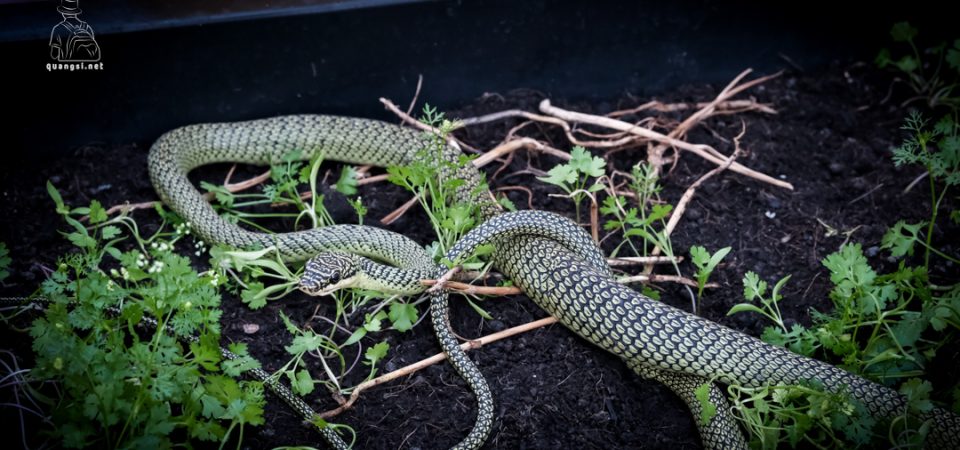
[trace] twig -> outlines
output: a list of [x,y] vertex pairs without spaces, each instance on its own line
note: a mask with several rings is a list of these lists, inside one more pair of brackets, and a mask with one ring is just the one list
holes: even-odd
[[520,149],[524,149],[543,152],[544,153],[561,159],[568,162],[571,158],[569,153],[549,146],[532,138],[524,137],[518,139],[507,141],[490,150],[485,152],[480,156],[473,160],[474,167],[482,167],[503,155]]
[[[636,282],[672,282],[693,287],[700,287],[696,281],[681,276],[673,275],[666,275],[654,274],[641,274],[624,277],[617,279],[618,282],[624,284]],[[718,283],[707,283],[703,286],[713,288],[719,287]]]
[[[669,134],[665,135],[650,129],[633,125],[629,123],[608,117],[588,114],[566,110],[552,106],[548,98],[540,103],[540,110],[546,114],[571,122],[580,122],[632,133],[640,137],[662,144],[652,149],[649,156],[657,166],[663,164],[658,159],[667,145],[691,152],[719,166],[725,162],[723,155],[711,146],[703,144],[692,144],[679,138],[694,124],[707,117],[716,110],[716,106],[728,98],[758,84],[780,75],[780,73],[756,79],[740,85],[735,85],[750,72],[746,70],[730,83],[713,102],[689,117]],[[788,189],[794,189],[791,184],[748,168],[737,162],[730,166],[730,170],[770,184]]]
[[414,96],[413,97],[406,112],[406,116],[410,116],[418,98],[419,94],[421,90],[423,79],[423,75],[418,73],[418,80]]
[[665,235],[669,236],[675,228],[696,191],[704,182],[716,175],[732,167],[737,157],[741,154],[742,150],[739,144],[739,140],[743,135],[745,131],[745,124],[742,132],[734,139],[735,145],[735,150],[726,160],[723,164],[713,169],[702,176],[687,188],[675,207],[664,230]]
[[929,172],[925,171],[910,182],[902,192],[902,194],[906,194],[915,187],[916,183],[917,184],[929,175]]
[[408,114],[402,111],[391,101],[382,97],[378,99],[386,108],[401,118],[403,123],[405,123],[415,128],[425,131],[440,135],[440,131],[432,127],[417,120]]
[[863,194],[855,198],[849,202],[847,203],[847,207],[867,197],[876,191],[884,186],[884,184],[880,183],[873,188],[869,190]]
[[389,176],[388,174],[381,174],[379,175],[370,176],[362,178],[357,181],[357,185],[365,185],[387,180]]
[[[443,288],[447,289],[454,292],[470,295],[481,295],[500,296],[519,295],[523,293],[518,287],[512,286],[481,286],[473,285],[457,281],[448,280],[442,283]],[[428,291],[436,288],[439,284],[438,280],[421,280],[421,284],[428,286],[432,286]]]
[[649,256],[645,257],[627,257],[607,258],[607,264],[612,267],[615,266],[642,265],[640,264],[663,264],[676,262],[678,263],[682,261],[683,257],[653,256]]
[[398,219],[418,201],[419,197],[417,194],[401,206],[392,212],[380,219],[380,222],[385,225],[389,225]]
[[493,121],[516,117],[521,117],[532,121],[556,125],[561,127],[569,141],[574,145],[579,145],[585,147],[600,148],[619,147],[635,140],[635,137],[630,136],[614,141],[607,140],[591,141],[586,141],[578,139],[573,133],[573,129],[568,122],[560,118],[541,115],[521,110],[510,110],[502,111],[479,117],[463,119],[459,121],[463,127]]
[[460,266],[454,266],[444,273],[441,277],[434,281],[433,285],[427,291],[427,293],[434,293],[444,289],[447,282],[463,268]]
[[[652,110],[658,112],[673,112],[687,110],[696,108],[699,109],[707,106],[708,102],[688,103],[673,103],[667,104],[654,100],[630,109],[614,111],[606,115],[609,117],[618,117],[633,114],[647,110]],[[742,112],[753,110],[769,114],[779,114],[770,104],[759,103],[753,98],[746,100],[730,100],[721,102],[716,104],[717,111]]]
[[[150,201],[131,204],[129,202],[115,205],[107,209],[105,213],[109,216],[119,212],[128,212],[141,209],[151,209],[162,203],[158,200],[154,201]],[[89,218],[84,217],[80,220],[85,220]]]
[[[446,353],[440,353],[373,379],[364,382],[354,388],[348,400],[336,408],[319,414],[322,418],[327,419],[335,416],[351,408],[357,400],[362,392],[376,386],[416,372],[446,359]],[[557,323],[557,319],[551,316],[546,318],[511,328],[463,343],[460,347],[465,351],[477,349],[485,345],[516,335]]]
[[[742,150],[740,146],[740,139],[745,132],[745,124],[743,124],[741,133],[734,139],[735,149],[733,153],[721,166],[713,169],[702,176],[688,187],[678,202],[663,231],[664,238],[668,238],[679,222],[687,206],[692,199],[697,189],[707,180],[729,168],[734,164],[734,160],[739,156]],[[651,252],[652,257],[659,255],[662,249],[658,244]],[[652,265],[646,265],[644,272],[647,274],[652,274]]]

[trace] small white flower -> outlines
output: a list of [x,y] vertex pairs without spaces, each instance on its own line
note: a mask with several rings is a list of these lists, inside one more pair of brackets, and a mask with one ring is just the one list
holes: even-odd
[[776,213],[771,211],[766,211],[765,214],[766,217],[770,219],[772,219],[776,217]]

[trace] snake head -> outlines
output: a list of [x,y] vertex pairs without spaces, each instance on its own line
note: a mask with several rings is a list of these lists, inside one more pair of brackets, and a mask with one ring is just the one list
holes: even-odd
[[309,260],[306,264],[304,272],[299,281],[298,288],[305,293],[312,296],[321,296],[328,295],[339,289],[355,287],[358,281],[358,266],[357,257],[348,253],[332,251],[318,254]]

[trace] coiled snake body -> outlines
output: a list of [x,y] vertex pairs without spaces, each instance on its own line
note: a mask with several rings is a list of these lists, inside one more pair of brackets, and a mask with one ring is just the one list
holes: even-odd
[[[700,408],[691,391],[709,379],[750,386],[818,381],[827,391],[848,393],[877,417],[892,418],[906,410],[906,400],[896,392],[829,365],[797,354],[648,298],[616,282],[592,241],[575,225],[546,214],[500,215],[487,197],[475,198],[472,193],[482,181],[478,172],[471,167],[447,174],[467,181],[458,191],[461,200],[481,202],[486,217],[493,217],[468,234],[447,256],[453,261],[481,242],[494,242],[493,264],[549,313],[579,335],[624,359],[640,375],[664,382],[696,410]],[[419,245],[400,235],[375,228],[344,225],[276,235],[249,232],[221,219],[190,183],[185,174],[196,166],[216,162],[273,163],[295,149],[306,159],[322,151],[325,158],[354,164],[397,165],[413,162],[425,144],[422,133],[371,120],[311,115],[299,115],[236,123],[191,125],[166,133],[152,147],[149,159],[150,176],[162,200],[190,222],[197,235],[206,240],[241,247],[274,247],[288,260],[304,260],[320,252],[341,251],[376,259],[367,266],[384,285],[396,286],[399,293],[418,290],[419,280],[434,276],[437,269]],[[446,295],[435,294],[431,303],[432,321],[444,351],[479,399],[478,422],[458,448],[478,448],[492,429],[493,400],[483,376],[460,348],[447,323]],[[744,438],[726,408],[720,408],[718,416],[700,430],[705,446],[717,448],[745,448]],[[930,446],[960,448],[960,417],[939,409],[928,414],[934,423],[927,441]],[[461,156],[458,150],[449,146],[442,158],[454,162]],[[710,400],[723,404],[723,394],[713,386]]]

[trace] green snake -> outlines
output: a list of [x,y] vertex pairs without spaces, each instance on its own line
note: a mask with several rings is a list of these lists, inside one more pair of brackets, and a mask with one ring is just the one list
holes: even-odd
[[[620,357],[639,375],[666,383],[696,412],[699,406],[691,391],[708,380],[752,386],[817,382],[830,392],[845,392],[862,403],[875,417],[892,418],[906,411],[906,398],[894,391],[827,364],[801,356],[646,297],[616,282],[589,236],[544,215],[499,215],[488,195],[478,198],[474,196],[483,179],[474,168],[443,174],[465,180],[457,195],[463,201],[480,202],[488,220],[467,235],[451,252],[450,260],[455,260],[481,241],[494,243],[493,264],[545,310],[577,334]],[[326,159],[356,164],[401,165],[415,161],[425,144],[423,133],[371,120],[313,115],[297,115],[244,122],[192,125],[168,132],[153,145],[149,158],[150,178],[163,201],[189,221],[196,234],[206,240],[241,247],[274,247],[287,260],[303,260],[322,254],[311,262],[301,288],[315,294],[373,279],[382,288],[395,287],[397,292],[418,291],[419,280],[434,276],[437,269],[417,244],[397,234],[370,227],[340,225],[293,233],[265,234],[246,231],[220,218],[186,178],[188,170],[213,162],[270,164],[297,149],[306,160],[321,151]],[[493,425],[493,397],[481,373],[460,348],[448,325],[446,295],[434,294],[430,309],[435,331],[454,368],[464,377],[479,402],[477,422],[458,448],[481,447]],[[713,448],[744,448],[745,441],[735,422],[722,406],[719,415],[706,425],[699,424],[704,445]],[[928,445],[946,448],[960,448],[960,417],[936,408],[927,415],[932,422]],[[461,153],[451,145],[441,156],[448,161],[457,161]],[[712,385],[710,399],[723,402],[722,392]]]

